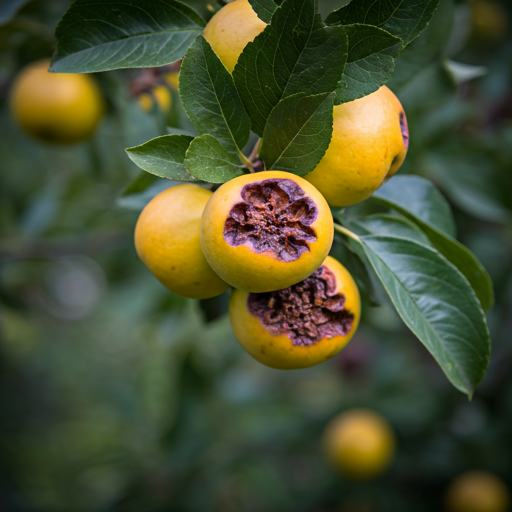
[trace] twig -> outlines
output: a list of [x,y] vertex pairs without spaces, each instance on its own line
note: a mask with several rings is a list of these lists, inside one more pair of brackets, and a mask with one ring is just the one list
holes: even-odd
[[342,226],[336,223],[334,223],[334,229],[340,233],[353,239],[359,242],[360,242],[360,238],[354,233]]
[[253,162],[258,158],[258,154],[261,141],[261,139],[258,139],[249,157],[249,159],[252,163]]

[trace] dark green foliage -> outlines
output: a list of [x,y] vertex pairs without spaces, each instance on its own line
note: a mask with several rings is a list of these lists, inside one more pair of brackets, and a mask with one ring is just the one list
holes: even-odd
[[200,135],[209,134],[214,137],[233,154],[237,155],[248,142],[250,131],[250,120],[239,97],[231,76],[204,38],[200,36],[190,48],[183,60],[180,72],[180,96],[188,116]]
[[195,138],[187,151],[186,158],[184,164],[190,174],[199,179],[212,183],[222,183],[238,176],[244,174],[239,157],[227,151],[218,140],[208,134]]
[[194,138],[186,135],[165,135],[149,141],[142,145],[127,149],[128,155],[133,162],[146,171],[160,177],[178,181],[195,181],[194,177],[188,173],[183,164],[187,150]]
[[394,68],[394,60],[393,56],[401,46],[401,40],[389,33],[379,28],[369,25],[355,24],[344,27],[347,35],[348,43],[348,56],[345,70],[340,83],[336,91],[336,104],[346,103],[365,96],[377,90],[391,78]]
[[299,93],[314,95],[333,92],[340,80],[346,60],[347,46],[345,31],[340,27],[325,27],[319,15],[315,13],[315,0],[286,0],[280,8],[275,11],[271,24],[252,42],[248,44],[240,56],[234,71],[234,79],[242,99],[251,118],[253,131],[262,137],[268,119],[272,111],[282,100]]
[[285,170],[302,176],[313,170],[321,159],[328,147],[332,131],[333,105],[333,94],[323,94],[310,97],[300,93],[283,99],[273,110],[266,125],[260,151],[260,155],[266,165],[267,169]]
[[52,72],[95,72],[123,68],[161,66],[180,59],[187,49],[204,27],[204,21],[193,9],[175,0],[133,0],[123,3],[115,1],[78,0],[74,2],[60,22],[56,30],[57,47],[52,66]]
[[363,23],[379,27],[401,39],[404,47],[416,38],[428,24],[439,4],[439,0],[386,0],[378,2],[371,0],[352,0],[349,4],[338,10],[331,13],[325,21],[329,24],[337,24],[348,25],[356,23]]
[[399,236],[365,236],[360,239],[373,268],[381,280],[400,316],[406,324],[418,337],[432,354],[454,386],[471,397],[475,389],[482,380],[489,363],[490,351],[490,339],[484,313],[467,280],[444,258],[437,251],[410,239],[404,239]]
[[258,15],[261,20],[268,24],[271,20],[273,14],[277,7],[276,3],[272,0],[249,0],[253,9]]
[[489,310],[494,301],[492,283],[490,277],[485,269],[475,256],[465,247],[453,238],[455,229],[448,204],[442,197],[431,182],[418,177],[406,176],[398,176],[393,184],[389,183],[385,185],[374,194],[373,198],[398,211],[415,222],[423,229],[435,247],[463,273],[471,284],[477,295],[485,311]]
[[[413,51],[411,43],[429,23],[439,3],[435,0],[409,1],[389,1],[378,5],[366,0],[356,0],[329,15],[326,26],[316,11],[316,0],[286,0],[278,6],[272,2],[254,2],[255,11],[269,24],[242,52],[232,77],[203,37],[191,39],[194,29],[181,17],[168,18],[171,23],[177,23],[178,34],[184,34],[177,48],[190,47],[183,61],[180,77],[180,96],[185,110],[200,136],[194,139],[185,135],[167,135],[127,151],[132,160],[144,169],[158,176],[180,181],[194,179],[212,183],[221,183],[250,171],[253,165],[242,152],[252,130],[261,137],[258,153],[266,169],[284,170],[303,176],[315,169],[328,147],[331,139],[333,105],[354,100],[374,92],[392,77],[397,55]],[[374,199],[399,212],[419,227],[424,234],[399,219],[387,216],[359,221],[359,229],[409,240],[404,254],[397,254],[397,258],[409,258],[413,266],[424,247],[425,258],[434,258],[444,273],[443,279],[464,283],[462,295],[476,293],[484,310],[488,311],[493,302],[492,283],[485,269],[474,255],[454,238],[455,232],[449,205],[430,182],[413,177],[397,177],[385,185],[374,195]],[[359,249],[359,257],[378,274],[403,319],[429,349],[457,388],[471,395],[486,369],[486,356],[476,364],[474,357],[449,359],[435,348],[452,344],[449,330],[419,328],[418,323],[432,327],[427,314],[413,320],[409,311],[402,308],[404,298],[391,292],[401,280],[393,273],[384,275],[383,267],[377,267],[381,256],[363,242],[364,256]],[[59,46],[54,66],[64,62],[74,62],[69,69],[87,71],[88,62],[101,58],[101,50],[119,44],[115,30],[105,32],[101,48],[87,45],[85,62],[79,49],[84,42],[77,39],[68,28],[79,15],[87,19],[96,8],[87,0],[79,0],[67,13],[57,30]],[[476,351],[489,342],[480,329],[466,329],[465,339]],[[133,2],[111,22],[122,30],[137,2]],[[442,296],[442,290],[438,290],[439,308],[457,307],[457,298]],[[175,2],[170,2],[170,8],[187,14],[186,18],[200,24],[195,15]],[[97,10],[98,16],[113,16],[106,4]],[[75,52],[72,61],[61,60],[63,50],[68,57]],[[109,67],[123,67],[126,63],[121,59]],[[426,55],[435,53],[428,43]],[[138,37],[136,25],[132,25],[136,42]],[[428,237],[427,248],[423,243],[422,236]],[[417,44],[425,45],[420,36]],[[472,303],[477,312],[480,306]],[[399,247],[388,242],[390,248]]]

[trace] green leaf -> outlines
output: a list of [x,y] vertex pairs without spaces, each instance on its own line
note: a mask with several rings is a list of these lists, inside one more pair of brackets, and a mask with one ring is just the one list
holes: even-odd
[[332,134],[334,93],[309,96],[303,93],[283,99],[273,110],[266,125],[260,148],[260,157],[264,162],[267,169],[271,169],[289,171],[301,176],[305,175],[312,171],[320,161],[328,148]]
[[363,236],[368,235],[391,236],[397,238],[403,238],[427,245],[432,245],[428,237],[412,222],[406,218],[388,214],[375,214],[359,218],[344,218],[343,224],[357,234]]
[[436,248],[465,275],[475,291],[481,303],[483,308],[487,313],[494,304],[494,294],[492,281],[488,273],[483,265],[469,249],[456,240],[423,224],[422,227]]
[[439,57],[449,40],[452,29],[454,17],[454,11],[453,0],[441,0],[439,7],[434,14],[430,23],[420,36],[409,45],[405,49],[398,57],[395,61],[395,71],[388,85],[394,91],[398,91],[404,87],[416,74],[425,68]]
[[[431,242],[418,226],[406,218],[397,215],[383,214],[377,214],[360,217],[347,214],[350,210],[342,210],[338,216],[342,224],[356,234],[361,236],[370,235],[391,236],[395,238],[403,238],[418,242],[428,246],[432,246]],[[344,242],[354,254],[353,258],[357,257],[360,261],[362,266],[367,269],[366,272],[367,277],[362,282],[358,281],[358,283],[368,295],[371,302],[377,305],[385,301],[382,288],[375,273],[371,269],[371,265],[361,244],[350,238],[346,240],[344,237]],[[353,269],[358,271],[359,281],[363,277],[360,270],[355,267]],[[341,259],[345,263],[345,259]]]
[[374,269],[384,286],[399,314],[406,324],[431,353],[454,386],[471,397],[475,389],[482,380],[489,362],[490,352],[490,339],[484,313],[470,285],[458,269],[436,251],[415,241],[383,236],[366,236],[361,238],[364,249]]
[[424,178],[418,176],[404,175],[399,175],[394,177],[377,190],[372,197],[377,200],[401,212],[405,211],[410,215],[435,229],[442,231],[451,236],[456,236],[456,228],[452,213],[449,204],[432,182]]
[[382,29],[368,25],[357,24],[344,27],[348,38],[348,57],[344,72],[336,92],[335,104],[349,102],[367,95],[377,90],[392,77],[394,69],[394,61],[393,56],[401,44],[401,40]]
[[198,134],[194,134],[190,132],[195,131],[194,129],[190,130],[186,130],[179,128],[169,126],[165,129],[169,135],[185,135],[193,137],[194,137]]
[[[381,297],[378,295],[383,293],[381,284],[372,269],[365,254],[361,244],[354,241],[354,240],[341,237],[336,232],[333,246],[330,252],[330,255],[343,263],[355,280],[359,289],[370,303],[373,307],[381,304]],[[376,289],[377,284],[378,290]]]
[[271,22],[272,15],[277,8],[277,4],[272,0],[249,0],[250,3],[253,9],[261,20],[268,24]]
[[57,45],[50,70],[54,72],[87,73],[123,68],[146,68],[166,65],[181,58],[205,25],[204,21],[193,9],[182,3],[175,0],[131,0],[124,2],[113,0],[76,0],[69,8],[59,23],[56,30]]
[[249,139],[251,123],[236,89],[231,75],[203,37],[199,36],[189,49],[182,63],[179,82],[180,96],[187,114],[200,135],[209,134],[216,138],[222,145],[232,153],[237,154],[246,144]]
[[234,155],[226,150],[213,136],[206,134],[194,139],[191,143],[187,151],[184,164],[188,172],[195,177],[201,180],[211,183],[223,183],[243,174],[244,170],[239,159]]
[[384,30],[370,25],[358,24],[345,26],[346,33],[348,38],[348,54],[347,63],[351,63],[365,58],[373,54],[388,50],[385,54],[393,55],[396,51],[402,40]]
[[165,135],[151,140],[141,145],[127,149],[127,154],[134,163],[144,170],[159,177],[179,181],[196,181],[198,180],[187,172],[183,164],[187,150],[194,137],[186,135]]
[[352,0],[349,4],[331,13],[326,19],[327,24],[337,24],[348,25],[356,23],[363,23],[383,28],[390,33],[402,39],[405,47],[423,31],[430,21],[439,4],[439,0],[386,0],[382,1],[368,0]]
[[315,10],[315,0],[286,0],[274,13],[271,24],[252,42],[247,45],[239,58],[233,74],[234,81],[251,119],[253,131],[262,137],[267,120],[274,107],[284,98],[307,91],[308,95],[314,95],[333,92],[339,83],[346,60],[347,45],[344,27],[326,27]]
[[494,293],[491,279],[484,267],[472,252],[450,235],[455,235],[455,229],[449,206],[446,201],[432,183],[425,179],[415,176],[396,176],[377,191],[372,197],[376,200],[399,212],[420,226],[433,244],[441,253],[463,273],[473,288],[480,301],[484,311],[488,311],[494,302]]

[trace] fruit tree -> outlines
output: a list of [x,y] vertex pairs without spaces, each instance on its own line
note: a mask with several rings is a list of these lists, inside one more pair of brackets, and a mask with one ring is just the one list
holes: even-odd
[[[490,277],[473,254],[454,238],[453,222],[447,204],[429,180],[403,175],[392,178],[405,158],[409,144],[406,114],[394,94],[384,85],[393,74],[394,61],[428,25],[439,2],[430,0],[410,5],[403,1],[387,2],[383,7],[367,0],[356,0],[321,19],[315,0],[285,0],[279,5],[270,0],[236,0],[219,9],[207,25],[192,8],[173,0],[161,4],[142,0],[126,4],[81,0],[71,6],[57,27],[57,46],[50,72],[90,73],[121,68],[163,66],[182,58],[178,93],[197,134],[167,134],[128,150],[128,156],[145,171],[171,180],[189,182],[214,191],[203,212],[201,223],[201,249],[213,272],[219,276],[218,294],[223,291],[220,279],[235,288],[231,318],[241,342],[254,355],[255,337],[275,339],[287,332],[289,346],[304,354],[320,350],[322,357],[300,356],[313,364],[333,355],[343,346],[321,350],[336,333],[342,310],[352,318],[360,313],[342,306],[353,302],[354,287],[331,309],[332,298],[319,299],[319,285],[307,285],[329,252],[335,231],[365,271],[358,284],[366,292],[370,273],[378,277],[402,319],[431,353],[455,387],[471,396],[484,375],[489,359],[490,343],[485,314],[494,302]],[[195,241],[199,229],[188,215],[189,189],[177,187],[169,207],[156,216],[144,211],[136,233],[138,252],[154,274],[171,289],[189,297],[211,296],[211,285],[205,281],[203,255]],[[255,295],[289,288],[302,290],[296,299],[268,299],[274,304],[268,313],[255,313]],[[367,199],[398,215],[391,225],[384,216],[377,226],[365,212],[345,208]],[[255,324],[253,329],[236,317],[248,314]],[[305,314],[306,296],[319,311]],[[190,236],[191,252],[177,239]],[[78,35],[74,28],[79,20],[85,30]],[[280,367],[296,367],[283,360],[275,364]],[[188,275],[190,292],[181,286]],[[330,287],[329,279],[321,287]]]

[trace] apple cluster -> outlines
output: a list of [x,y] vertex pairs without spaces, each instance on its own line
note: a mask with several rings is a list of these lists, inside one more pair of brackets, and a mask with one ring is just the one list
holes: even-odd
[[[388,88],[384,86],[377,91],[363,98],[334,107],[332,138],[327,151],[315,169],[303,178],[288,172],[247,169],[247,173],[225,183],[214,192],[198,184],[184,184],[170,188],[156,196],[142,212],[135,230],[135,241],[138,255],[154,275],[171,291],[188,298],[203,299],[217,296],[232,287],[229,310],[231,323],[237,339],[249,354],[267,366],[283,369],[303,368],[320,363],[334,356],[346,345],[357,329],[361,310],[360,296],[353,278],[344,266],[329,255],[334,237],[334,227],[331,209],[353,205],[366,199],[399,169],[406,155],[409,139],[406,117],[400,102]],[[267,27],[258,17],[247,0],[237,0],[228,4],[215,14],[206,27],[203,35],[231,74],[244,47]]]

